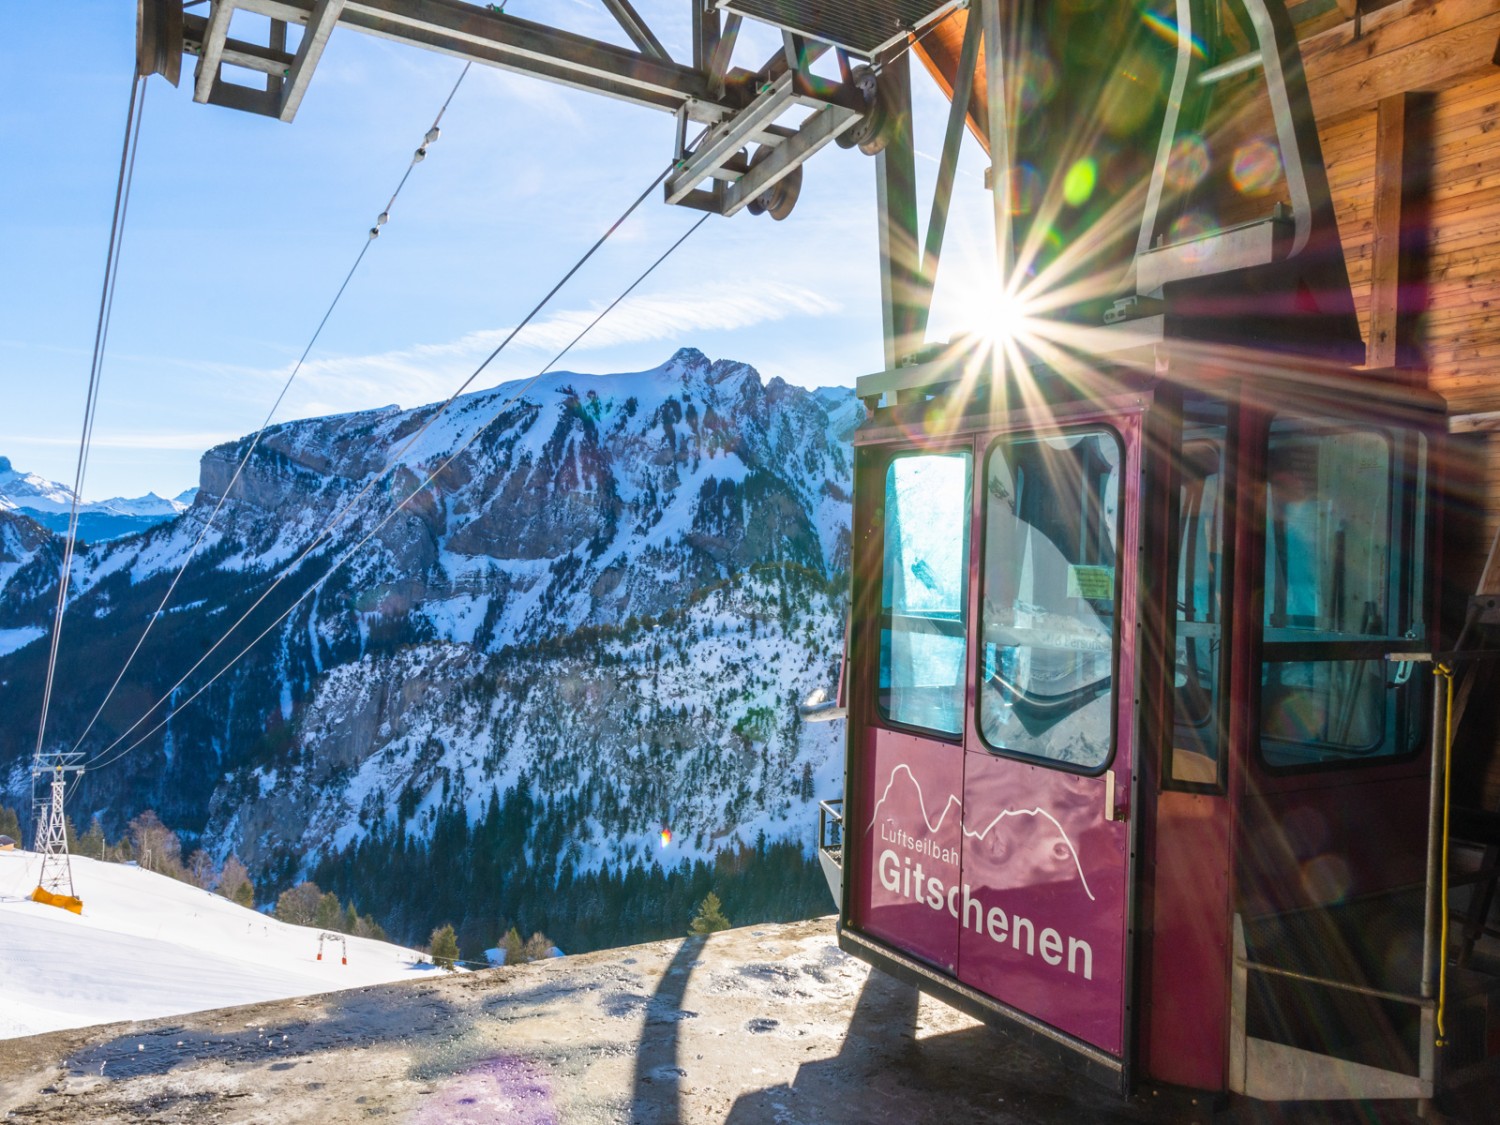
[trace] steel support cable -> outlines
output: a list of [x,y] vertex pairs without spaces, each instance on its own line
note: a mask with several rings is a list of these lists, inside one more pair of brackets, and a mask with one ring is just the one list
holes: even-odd
[[124,229],[144,104],[145,78],[137,75],[132,81],[96,328],[68,526],[60,568],[59,583],[43,689],[33,767],[33,799],[40,765],[55,678],[60,639],[76,546],[81,492],[84,484],[97,405],[104,349],[107,338]]
[[[96,756],[100,761],[90,767],[96,771],[114,763],[133,751],[165,727],[175,715],[188,706],[224,675],[257,644],[275,629],[413,500],[429,486],[528,390],[550,370],[712,216],[710,212],[702,216],[647,268],[539,371],[522,382],[473,433],[362,538],[347,550],[291,604],[240,650],[217,672],[171,712],[127,747],[110,757],[104,758],[119,740]],[[172,688],[173,693],[196,669],[196,665]],[[214,647],[218,647],[242,621],[243,616]],[[147,712],[147,716],[160,705],[160,701]]]
[[472,64],[466,63],[383,210],[365,239],[354,261],[261,424],[243,453],[228,484],[223,488],[213,510],[202,524],[198,534],[113,682],[83,731],[74,742],[73,751],[77,752],[95,726],[172,597],[180,582],[241,476],[353,278],[380,229],[386,222],[413,169],[426,157],[426,147],[438,139],[440,123]]
[[[359,492],[332,515],[303,550],[283,568],[271,584],[171,687],[136,720],[110,743],[90,758],[86,765],[92,767],[123,742],[172,696],[233,633],[332,533],[345,517],[383,480],[399,466],[403,457],[447,411],[515,338],[550,302],[653,192],[658,188],[676,165],[670,162],[639,195],[471,373],[405,441]],[[313,588],[322,583],[320,578]]]
[[1454,672],[1446,663],[1436,663],[1433,669],[1434,676],[1443,680],[1446,693],[1443,756],[1443,788],[1442,851],[1440,863],[1441,881],[1441,935],[1438,946],[1439,978],[1438,994],[1435,1011],[1436,1045],[1442,1047],[1447,1046],[1446,1025],[1447,972],[1449,927],[1449,859],[1451,804],[1451,775],[1453,732]]

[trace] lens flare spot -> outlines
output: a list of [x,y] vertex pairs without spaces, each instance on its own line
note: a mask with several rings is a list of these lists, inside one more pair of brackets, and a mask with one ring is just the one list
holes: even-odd
[[1034,167],[1025,163],[1020,163],[1014,169],[1010,178],[1010,210],[1013,215],[1027,215],[1034,212],[1041,195],[1042,182],[1040,175]]
[[1231,178],[1235,188],[1243,194],[1252,196],[1263,195],[1271,191],[1282,175],[1282,167],[1279,149],[1272,141],[1257,139],[1249,142],[1236,149],[1231,164]]
[[1097,183],[1097,168],[1093,159],[1087,157],[1077,161],[1070,167],[1065,175],[1063,185],[1063,194],[1065,202],[1071,207],[1079,207],[1088,201],[1092,195]]
[[1167,242],[1174,244],[1192,241],[1214,229],[1216,225],[1211,216],[1204,211],[1190,211],[1178,217],[1169,228]]
[[1017,108],[1022,119],[1029,117],[1037,108],[1050,102],[1055,93],[1057,84],[1057,68],[1045,50],[1033,47],[1025,52],[1008,83],[1011,105]]
[[1304,891],[1313,902],[1326,905],[1340,901],[1346,897],[1351,884],[1348,866],[1342,858],[1333,854],[1323,854],[1302,864],[1301,877]]
[[1136,134],[1149,119],[1157,107],[1165,82],[1161,69],[1149,56],[1137,55],[1126,59],[1115,73],[1101,99],[1099,113],[1106,131],[1116,138],[1129,138]]
[[[1177,22],[1155,12],[1142,12],[1141,18],[1144,25],[1153,33],[1166,42],[1176,47],[1180,44],[1181,36]],[[1189,42],[1192,54],[1200,59],[1206,57],[1206,48],[1196,37],[1192,37]]]
[[1196,186],[1208,173],[1211,162],[1209,149],[1204,139],[1196,134],[1189,133],[1179,138],[1171,150],[1166,173],[1166,184],[1175,191],[1186,191]]
[[671,844],[673,837],[672,831],[668,828],[663,827],[659,835],[661,848],[665,849]]

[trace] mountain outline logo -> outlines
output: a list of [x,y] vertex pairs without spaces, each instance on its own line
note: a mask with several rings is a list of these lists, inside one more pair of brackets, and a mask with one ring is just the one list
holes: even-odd
[[878,822],[880,810],[888,798],[899,774],[904,772],[916,791],[922,818],[929,832],[935,834],[940,830],[950,810],[956,805],[960,808],[960,831],[964,838],[983,842],[1001,822],[1009,817],[1042,817],[1051,824],[1067,848],[1082,888],[1090,901],[1097,901],[1084,873],[1078,851],[1063,826],[1051,812],[1039,806],[1028,809],[1007,808],[1001,811],[980,831],[971,830],[962,819],[962,802],[958,796],[950,794],[935,823],[930,817],[921,785],[908,765],[902,762],[893,768],[881,797],[876,803],[867,832],[872,832]]

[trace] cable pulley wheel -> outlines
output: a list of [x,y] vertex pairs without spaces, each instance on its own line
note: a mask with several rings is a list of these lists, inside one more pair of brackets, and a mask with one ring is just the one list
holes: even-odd
[[889,98],[878,76],[870,67],[862,66],[853,71],[853,82],[865,99],[868,109],[855,123],[835,138],[835,143],[844,149],[857,148],[866,155],[876,155],[886,147],[889,137],[892,116],[889,107]]
[[[779,221],[785,219],[792,211],[800,195],[802,180],[802,166],[798,165],[774,184],[748,203],[745,208],[753,215],[770,214],[773,219]],[[750,170],[769,157],[774,149],[770,146],[760,146],[750,162]]]
[[137,41],[136,72],[138,76],[147,77],[153,74],[160,74],[175,87],[180,81],[184,45],[182,0],[137,0]]

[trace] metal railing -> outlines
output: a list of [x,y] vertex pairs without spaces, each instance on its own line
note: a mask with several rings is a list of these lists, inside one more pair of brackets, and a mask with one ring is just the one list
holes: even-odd
[[819,801],[818,846],[819,850],[841,865],[843,826],[843,798]]

